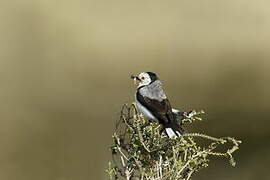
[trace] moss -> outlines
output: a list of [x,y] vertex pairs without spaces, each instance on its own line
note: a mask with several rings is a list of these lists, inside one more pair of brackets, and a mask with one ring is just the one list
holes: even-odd
[[[187,180],[191,178],[194,173],[204,168],[208,167],[210,156],[227,158],[232,166],[236,165],[232,155],[239,147],[240,141],[230,137],[217,138],[198,133],[185,133],[182,137],[174,139],[169,139],[165,134],[160,132],[160,126],[154,122],[149,123],[138,113],[134,104],[130,106],[125,104],[122,108],[120,118],[116,124],[116,129],[112,137],[113,139],[113,146],[111,147],[112,157],[112,162],[109,162],[109,167],[107,171],[110,179],[125,179],[130,180],[143,179],[156,180],[160,179]],[[205,112],[201,111],[202,112],[194,112],[194,116],[188,119],[183,119],[180,123],[192,123],[197,120],[202,120],[201,115]],[[221,146],[228,147],[227,143],[232,147],[222,152],[214,151]],[[207,143],[201,143],[202,138],[203,139],[209,142]],[[203,146],[197,144],[208,144]]]

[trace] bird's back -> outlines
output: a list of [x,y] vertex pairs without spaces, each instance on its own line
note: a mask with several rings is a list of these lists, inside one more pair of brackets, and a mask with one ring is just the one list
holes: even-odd
[[167,98],[166,97],[166,96],[164,91],[162,87],[162,84],[160,80],[157,80],[147,86],[144,86],[138,89],[138,90],[143,97],[145,97],[156,100],[161,101]]

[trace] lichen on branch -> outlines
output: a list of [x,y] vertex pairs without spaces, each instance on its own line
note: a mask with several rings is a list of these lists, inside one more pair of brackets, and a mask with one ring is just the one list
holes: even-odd
[[[109,164],[107,172],[111,180],[112,179],[141,180],[163,180],[167,179],[178,180],[189,180],[196,171],[197,173],[200,169],[208,167],[210,156],[217,157],[223,157],[227,158],[232,166],[236,165],[233,155],[234,152],[239,149],[239,144],[242,142],[231,137],[218,138],[199,133],[187,133],[179,138],[173,139],[169,139],[165,134],[160,132],[160,125],[154,122],[149,123],[138,112],[134,103],[130,106],[124,104],[122,108],[120,117],[116,124],[116,128],[113,134],[113,145],[111,146],[112,160]],[[203,120],[199,116],[205,112],[201,111],[199,112],[195,112],[191,118],[181,120],[181,123],[192,123],[197,120]],[[217,148],[221,146],[228,147],[229,144],[231,146],[223,152],[216,151]],[[203,143],[200,141],[204,139]]]

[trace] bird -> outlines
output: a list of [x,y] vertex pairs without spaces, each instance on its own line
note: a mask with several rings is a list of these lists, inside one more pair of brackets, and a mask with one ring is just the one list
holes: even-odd
[[146,119],[155,121],[162,125],[162,131],[165,130],[166,135],[170,138],[176,138],[181,136],[184,134],[184,130],[181,125],[177,121],[177,119],[182,119],[185,117],[189,117],[190,113],[183,112],[177,109],[173,109],[171,106],[169,99],[168,99],[162,86],[162,82],[160,80],[154,72],[141,72],[138,76],[134,75],[130,75],[134,82],[138,82],[137,89],[135,95],[135,102],[138,110],[144,117]]

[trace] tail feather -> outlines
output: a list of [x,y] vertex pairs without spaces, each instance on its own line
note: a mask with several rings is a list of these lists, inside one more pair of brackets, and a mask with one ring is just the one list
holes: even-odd
[[175,123],[167,125],[165,128],[165,132],[169,138],[176,138],[182,136],[184,132],[184,130],[180,125],[175,122]]
[[174,138],[179,137],[182,135],[177,131],[175,131],[171,128],[165,128],[165,131],[167,135],[169,138]]

